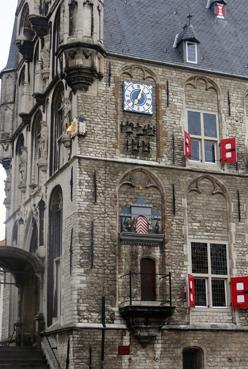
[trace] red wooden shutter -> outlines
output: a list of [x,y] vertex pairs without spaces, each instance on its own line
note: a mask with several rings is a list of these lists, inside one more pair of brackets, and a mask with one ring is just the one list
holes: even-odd
[[236,142],[236,138],[225,138],[227,139],[222,139],[220,143],[221,155],[221,161],[224,163],[233,163],[237,162],[237,157]]
[[193,276],[192,275],[188,275],[188,306],[191,307],[195,307],[195,280]]
[[190,135],[189,133],[185,131],[184,134],[184,153],[186,157],[190,159],[192,154],[191,147],[191,140]]
[[240,308],[240,309],[244,308],[248,308],[248,277],[234,277],[236,278],[231,278],[231,288],[232,302],[231,304],[234,309]]

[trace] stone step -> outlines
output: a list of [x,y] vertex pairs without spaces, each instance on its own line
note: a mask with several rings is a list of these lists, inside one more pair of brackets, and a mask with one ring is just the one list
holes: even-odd
[[48,369],[47,365],[45,364],[41,349],[40,351],[33,348],[27,347],[6,347],[0,346],[0,369]]
[[47,365],[42,363],[36,364],[21,363],[15,364],[11,363],[7,364],[2,364],[1,362],[0,367],[0,369],[48,369],[48,367]]

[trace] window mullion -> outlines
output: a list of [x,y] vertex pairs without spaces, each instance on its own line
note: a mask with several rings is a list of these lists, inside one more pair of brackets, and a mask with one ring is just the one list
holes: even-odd
[[201,162],[205,162],[205,145],[204,128],[203,118],[203,114],[201,111],[200,115],[201,131]]
[[212,301],[212,284],[211,271],[212,273],[211,266],[211,258],[210,243],[207,243],[208,259],[208,288],[209,286],[208,295],[209,299],[208,303],[209,307],[211,307],[213,306]]

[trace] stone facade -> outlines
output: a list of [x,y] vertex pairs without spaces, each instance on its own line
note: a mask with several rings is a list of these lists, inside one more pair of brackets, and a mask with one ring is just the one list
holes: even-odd
[[[3,340],[10,337],[15,323],[22,323],[24,344],[33,343],[35,334],[30,327],[39,315],[44,317],[42,346],[51,368],[56,368],[56,362],[45,337],[57,348],[55,353],[62,368],[70,369],[93,368],[153,368],[188,369],[183,359],[185,349],[197,348],[202,353],[197,369],[248,369],[246,342],[248,327],[248,309],[233,309],[230,282],[232,277],[243,277],[247,276],[248,218],[247,190],[248,162],[247,145],[248,85],[245,78],[203,72],[109,54],[104,48],[103,28],[104,24],[103,1],[19,1],[17,9],[17,60],[15,68],[2,71],[2,91],[0,113],[0,128],[1,162],[7,172],[5,205],[7,210],[6,227],[7,231],[6,244],[23,249],[42,265],[44,269],[33,283],[18,278],[10,267],[18,286],[4,289],[6,301],[3,314]],[[225,245],[226,270],[221,277],[202,276],[207,284],[207,306],[189,307],[188,275],[192,273],[192,242],[209,245],[214,244]],[[189,160],[184,153],[184,131],[188,131],[187,110],[216,115],[218,136],[213,163]],[[153,116],[123,111],[123,80],[136,81],[153,86]],[[155,297],[148,301],[142,297],[142,260],[152,261],[155,266]],[[227,164],[221,161],[219,146],[220,140],[229,137],[237,137],[237,163]],[[135,223],[131,213],[136,206],[151,211],[151,221],[146,235],[135,235]],[[224,303],[214,304],[209,282],[214,283],[214,279],[224,281]],[[62,202],[53,206],[54,192],[62,193]],[[61,218],[62,213],[62,229],[55,228]],[[130,288],[134,302],[130,303]],[[59,246],[56,255],[51,251]],[[211,253],[209,262],[215,263]]]

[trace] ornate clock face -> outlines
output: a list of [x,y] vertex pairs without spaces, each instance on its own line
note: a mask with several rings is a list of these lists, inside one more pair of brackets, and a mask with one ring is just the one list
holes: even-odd
[[123,86],[123,110],[128,112],[132,112],[151,115],[153,114],[153,86],[141,83],[136,83],[128,81],[124,81]]

